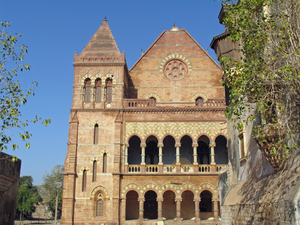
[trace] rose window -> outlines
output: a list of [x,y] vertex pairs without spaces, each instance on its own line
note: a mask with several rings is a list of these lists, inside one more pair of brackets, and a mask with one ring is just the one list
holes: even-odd
[[167,78],[173,80],[179,80],[183,79],[185,75],[186,75],[188,71],[187,67],[185,63],[178,59],[173,59],[169,61],[168,61],[165,66],[164,69],[164,73]]

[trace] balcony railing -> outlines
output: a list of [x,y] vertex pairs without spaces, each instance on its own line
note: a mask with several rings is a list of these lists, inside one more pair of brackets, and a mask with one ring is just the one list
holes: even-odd
[[141,172],[140,167],[140,165],[129,165],[128,168],[128,172],[131,173],[137,173]]
[[196,106],[209,107],[215,107],[226,106],[226,100],[224,99],[208,99],[206,102],[202,103],[196,103]]
[[130,173],[160,173],[158,172],[167,173],[203,173],[216,172],[220,172],[227,171],[230,167],[226,164],[219,164],[215,165],[205,164],[195,165],[197,166],[190,164],[192,165],[180,165],[177,169],[177,165],[162,165],[161,167],[158,165],[143,165],[145,166],[137,165],[128,165],[127,168],[127,172]]
[[211,172],[211,165],[198,165],[199,167],[199,172]]
[[123,102],[123,107],[126,108],[133,108],[150,107],[155,107],[156,105],[156,104],[155,100],[151,99],[144,99],[146,100],[140,99],[124,99]]
[[146,165],[145,168],[146,172],[153,172],[151,173],[155,172],[153,173],[158,172],[158,165]]
[[218,172],[225,171],[229,170],[229,165],[225,164],[221,164],[223,165],[220,164],[218,165],[216,165],[216,171]]

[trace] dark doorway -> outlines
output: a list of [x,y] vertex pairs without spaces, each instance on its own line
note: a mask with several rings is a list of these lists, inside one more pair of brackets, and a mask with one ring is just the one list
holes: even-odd
[[149,165],[157,165],[158,163],[158,150],[157,143],[153,141],[151,141],[147,143],[146,149],[145,154],[146,152],[146,164]]
[[200,212],[212,212],[212,197],[210,192],[208,191],[203,191],[200,195],[201,200],[200,203]]
[[176,217],[176,208],[175,193],[172,191],[166,191],[163,195],[162,212],[162,216],[166,218],[167,219],[175,219]]
[[199,141],[198,144],[197,150],[198,158],[198,163],[201,164],[210,164],[210,160],[209,149],[208,145],[203,141]]
[[138,196],[137,192],[133,191],[129,191],[126,196],[126,220],[138,219],[139,217],[139,207]]
[[157,211],[158,207],[157,202],[157,194],[153,191],[149,191],[145,194],[144,211],[144,218],[153,219],[157,219]]

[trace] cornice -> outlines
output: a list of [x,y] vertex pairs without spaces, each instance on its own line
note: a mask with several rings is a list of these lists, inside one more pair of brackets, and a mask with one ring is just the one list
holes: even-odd
[[166,108],[166,107],[159,108],[159,107],[139,108],[119,108],[93,109],[77,109],[75,108],[71,109],[71,112],[76,112],[74,111],[81,112],[113,112],[134,113],[163,113],[161,112],[168,113],[187,113],[196,112],[194,113],[201,112],[224,112],[226,108],[225,106],[221,106],[219,107],[194,107],[186,108],[174,107],[170,107]]
[[76,66],[123,66],[127,63],[123,62],[74,62],[73,64],[74,68]]

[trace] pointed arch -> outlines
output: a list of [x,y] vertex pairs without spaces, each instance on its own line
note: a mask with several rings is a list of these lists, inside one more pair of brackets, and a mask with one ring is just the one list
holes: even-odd
[[161,100],[159,96],[155,93],[150,93],[146,95],[145,98],[146,99],[155,98],[156,102],[161,102]]
[[194,94],[191,99],[191,102],[195,102],[197,98],[202,98],[203,99],[203,103],[207,102],[208,98],[204,93],[200,92],[199,92],[195,94]]
[[98,192],[99,194],[100,192],[104,194],[104,199],[110,199],[109,193],[107,189],[104,186],[100,185],[98,186],[97,186],[92,190],[90,194],[90,198],[91,200],[95,199],[95,198]]

